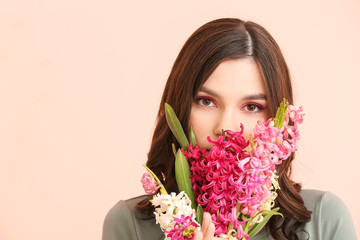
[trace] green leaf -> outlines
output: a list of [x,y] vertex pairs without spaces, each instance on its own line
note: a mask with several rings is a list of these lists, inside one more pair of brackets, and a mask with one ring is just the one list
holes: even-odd
[[154,178],[157,183],[160,187],[160,193],[163,194],[168,194],[165,188],[156,175],[145,165],[143,165]]
[[203,209],[201,205],[199,203],[196,210],[196,219],[198,223],[202,226],[203,218]]
[[[279,215],[283,216],[281,213],[277,212],[279,209],[280,208],[276,208],[271,211],[269,210],[265,210],[261,211],[252,218],[251,219],[252,219],[259,215],[260,214],[265,214],[265,215],[262,222],[257,224],[252,228],[251,229],[248,234],[250,238],[254,236],[263,228],[273,215]],[[250,221],[252,220],[248,220]]]
[[190,126],[188,137],[189,137],[189,141],[193,143],[192,144],[193,146],[197,144],[197,143],[196,139],[195,134],[192,127]]
[[266,215],[261,223],[256,224],[255,227],[252,228],[249,232],[249,236],[250,238],[254,236],[264,227],[271,217],[273,215]]
[[243,228],[244,232],[247,233],[248,231],[249,225],[249,221],[248,221],[244,223]]
[[289,105],[286,99],[284,97],[283,102],[282,102],[277,110],[276,115],[274,121],[274,126],[280,128],[281,128],[284,122],[288,106]]
[[174,143],[172,143],[172,149],[174,156],[175,158],[176,156],[176,148]]
[[189,142],[185,134],[181,124],[172,108],[169,104],[165,103],[165,114],[166,120],[172,132],[176,138],[179,143],[181,147],[186,148],[187,145],[189,145]]
[[188,196],[191,201],[192,208],[195,209],[196,206],[195,197],[192,187],[192,181],[190,177],[191,174],[189,165],[185,157],[180,149],[178,149],[175,162],[175,175],[179,191],[184,191]]

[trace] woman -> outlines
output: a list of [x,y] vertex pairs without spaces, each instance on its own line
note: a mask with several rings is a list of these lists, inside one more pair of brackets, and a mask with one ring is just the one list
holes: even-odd
[[[202,26],[190,36],[177,57],[165,87],[158,114],[157,122],[148,156],[147,166],[158,176],[163,176],[163,183],[168,192],[178,192],[174,176],[174,158],[170,143],[177,142],[166,123],[164,109],[165,101],[172,106],[184,128],[193,127],[200,147],[209,149],[211,145],[205,140],[208,135],[215,139],[225,130],[239,131],[240,123],[244,123],[245,138],[261,118],[274,117],[277,108],[284,98],[293,103],[292,88],[288,69],[283,56],[276,42],[264,28],[253,22],[227,18],[212,21]],[[276,199],[283,217],[273,216],[267,225],[266,229],[252,239],[356,239],[351,217],[342,202],[333,194],[319,191],[301,190],[301,186],[290,179],[292,162],[295,157],[292,155],[278,167],[280,189]],[[149,201],[152,196],[142,196],[125,201],[121,201],[111,209],[106,218],[104,225],[103,240],[128,239],[162,239],[164,236],[153,217],[153,209]],[[211,222],[209,215],[205,214],[202,230],[196,233],[195,239],[214,239],[214,226]]]

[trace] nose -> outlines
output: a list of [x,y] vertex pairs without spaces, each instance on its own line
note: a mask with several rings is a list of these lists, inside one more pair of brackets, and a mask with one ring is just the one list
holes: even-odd
[[216,122],[214,126],[213,132],[217,137],[223,134],[223,131],[229,130],[234,131],[240,131],[240,123],[241,123],[239,115],[236,111],[237,110],[229,109],[224,109],[223,111],[219,112]]

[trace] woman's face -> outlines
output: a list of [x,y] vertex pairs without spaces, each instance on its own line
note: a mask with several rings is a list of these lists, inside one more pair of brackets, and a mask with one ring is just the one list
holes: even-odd
[[197,141],[200,147],[209,149],[213,146],[207,140],[207,136],[217,139],[222,134],[222,130],[240,131],[240,123],[244,124],[244,138],[248,138],[257,122],[262,118],[266,120],[269,116],[268,111],[265,87],[262,75],[255,61],[251,58],[243,58],[232,60],[225,60],[219,65],[206,81],[197,93],[194,99],[191,110],[189,125],[193,127]]

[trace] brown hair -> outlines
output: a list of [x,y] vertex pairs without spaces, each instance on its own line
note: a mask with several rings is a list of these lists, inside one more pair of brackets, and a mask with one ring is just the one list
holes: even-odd
[[[164,90],[157,118],[157,122],[148,156],[147,166],[158,176],[163,176],[163,183],[168,192],[178,192],[175,177],[174,165],[175,159],[171,147],[171,143],[175,143],[179,147],[165,120],[164,107],[165,101],[172,106],[184,129],[188,128],[191,106],[195,95],[201,86],[208,78],[220,63],[228,59],[236,59],[246,57],[251,57],[257,62],[263,74],[265,81],[270,116],[275,117],[275,111],[285,97],[291,105],[293,101],[292,88],[288,68],[280,49],[270,34],[261,26],[253,22],[230,18],[225,18],[212,21],[202,26],[191,35],[182,48],[173,66]],[[283,220],[279,217],[272,217],[268,224],[270,232],[275,239],[297,239],[296,230],[305,222],[310,220],[311,212],[307,210],[299,193],[301,186],[290,179],[291,171],[291,166],[294,156],[291,157],[278,166],[279,182],[281,188],[278,192],[277,203],[280,207],[280,211],[284,216]],[[138,204],[138,208],[150,212],[154,211],[147,199]]]

